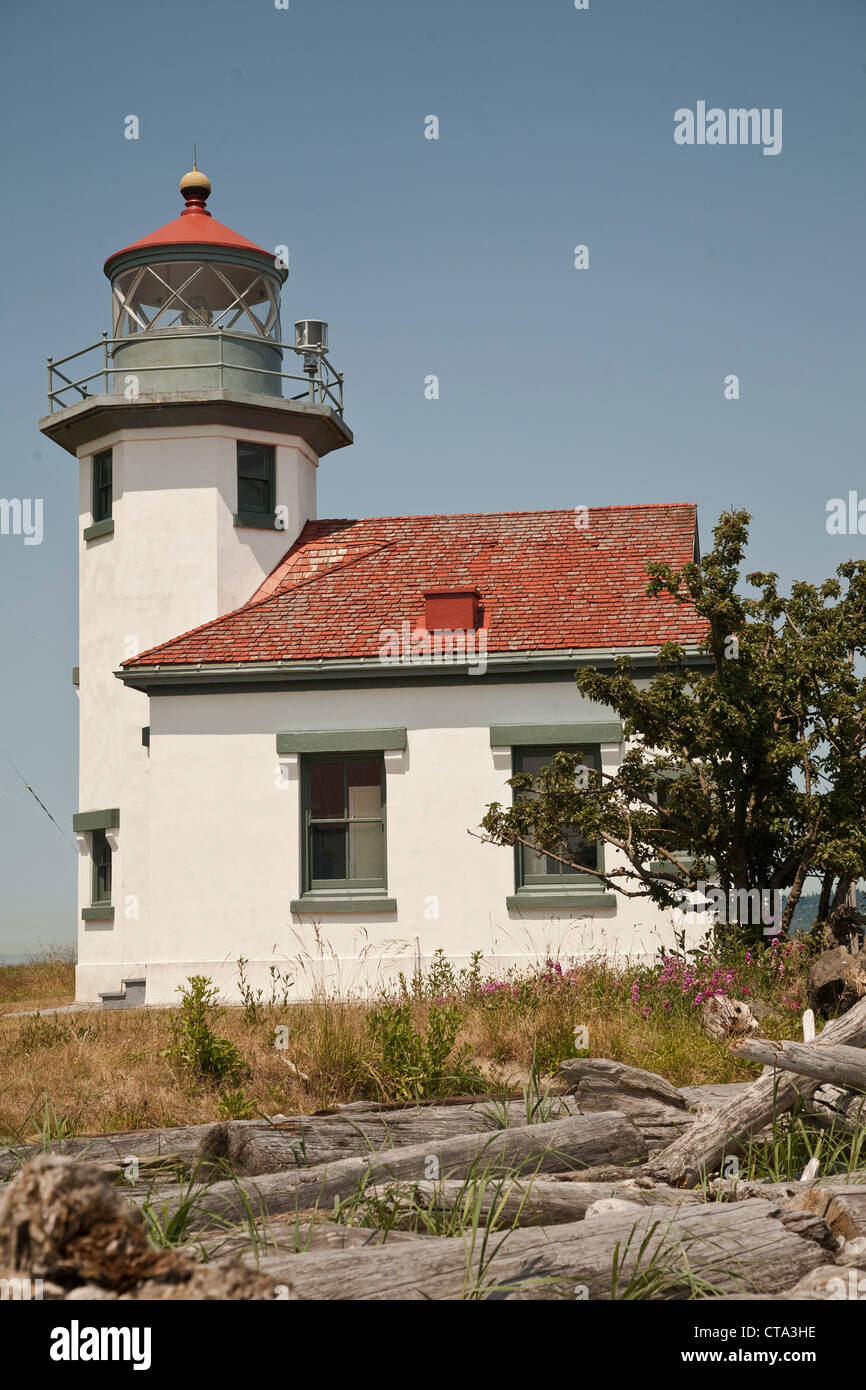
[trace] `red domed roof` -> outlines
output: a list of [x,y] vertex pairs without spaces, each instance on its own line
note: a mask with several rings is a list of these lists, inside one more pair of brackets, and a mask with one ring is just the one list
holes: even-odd
[[108,257],[105,263],[105,274],[110,274],[109,267],[120,257],[130,252],[152,247],[168,247],[188,245],[208,245],[252,252],[274,262],[275,253],[262,248],[213,218],[204,205],[210,191],[209,182],[203,177],[193,187],[190,174],[181,181],[181,188],[186,194],[186,205],[179,217]]

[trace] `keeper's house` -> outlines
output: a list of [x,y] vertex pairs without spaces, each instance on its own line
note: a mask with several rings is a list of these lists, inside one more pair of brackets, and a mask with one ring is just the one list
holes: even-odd
[[630,653],[640,678],[651,676],[660,643],[674,638],[693,650],[702,633],[688,611],[665,599],[646,598],[646,562],[661,558],[678,567],[698,553],[693,505],[646,505],[527,513],[322,520],[316,518],[316,471],[324,455],[353,441],[343,417],[342,380],[327,357],[327,324],[300,320],[292,346],[280,341],[280,291],[287,274],[282,261],[214,220],[206,207],[210,183],[195,169],[181,181],[187,204],[178,219],[108,259],[114,313],[112,337],[52,365],[51,411],[39,427],[77,458],[80,475],[80,809],[74,820],[80,848],[78,999],[168,1003],[189,974],[205,974],[236,998],[240,956],[251,984],[267,988],[272,963],[295,974],[299,998],[319,983],[353,990],[426,964],[439,946],[459,965],[480,950],[491,968],[595,951],[650,955],[672,924],[653,906],[619,897],[548,859],[485,844],[473,835],[489,802],[508,798],[511,772],[539,768],[557,748],[580,749],[592,766],[614,770],[623,754],[621,726],[609,711],[579,696],[575,669]]

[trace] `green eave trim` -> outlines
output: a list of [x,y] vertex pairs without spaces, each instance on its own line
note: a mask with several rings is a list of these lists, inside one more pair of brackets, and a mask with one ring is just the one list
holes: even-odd
[[75,813],[73,817],[73,831],[78,832],[84,832],[99,829],[119,828],[120,813],[118,808],[109,809]]
[[396,899],[383,897],[377,898],[359,896],[329,897],[317,897],[310,895],[290,903],[290,912],[301,915],[328,915],[374,913],[394,913],[397,909]]
[[242,511],[233,515],[234,527],[247,527],[272,530],[285,529],[277,526],[276,513],[262,513]]
[[[152,694],[207,694],[255,688],[266,691],[288,688],[315,689],[324,686],[354,688],[369,684],[406,687],[459,685],[474,688],[483,683],[572,680],[576,670],[590,666],[613,671],[618,656],[630,656],[635,675],[651,678],[657,671],[657,651],[648,648],[489,653],[484,675],[468,671],[470,663],[401,665],[382,663],[376,655],[358,658],[290,659],[248,662],[146,663],[141,661],[113,673],[128,686]],[[696,669],[709,668],[712,660],[693,646],[685,649],[688,664]]]
[[114,917],[114,906],[111,904],[100,904],[88,906],[82,909],[81,917],[83,921],[112,920]]
[[558,893],[524,891],[506,898],[506,908],[516,910],[543,911],[550,909],[585,908],[610,908],[616,906],[616,894],[609,894],[590,891],[575,890],[574,892],[565,891]]
[[276,733],[277,754],[308,753],[337,753],[344,752],[405,750],[407,742],[406,728],[339,731],[306,731]]
[[490,727],[490,746],[542,746],[550,744],[570,744],[620,742],[622,738],[622,726],[620,721],[610,721],[547,725],[529,724],[499,725]]
[[97,522],[85,528],[83,532],[83,540],[88,541],[101,537],[110,535],[114,533],[115,525],[113,518],[110,518]]

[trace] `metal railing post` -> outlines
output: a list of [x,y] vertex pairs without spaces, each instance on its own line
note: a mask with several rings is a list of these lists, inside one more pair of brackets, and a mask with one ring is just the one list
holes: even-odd
[[218,326],[218,332],[219,354],[219,388],[223,390],[224,384],[224,367],[223,344],[223,338],[224,330],[222,326]]
[[109,394],[108,367],[108,333],[104,329],[102,333],[103,347],[103,367],[105,394]]
[[53,356],[47,357],[47,364],[49,380],[49,413],[53,413],[54,408],[53,387]]

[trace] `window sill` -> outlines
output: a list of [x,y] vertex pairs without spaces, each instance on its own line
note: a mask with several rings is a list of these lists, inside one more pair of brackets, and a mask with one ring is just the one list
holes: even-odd
[[97,904],[82,908],[81,919],[85,921],[113,920],[115,907],[111,904]]
[[[649,867],[651,872],[657,874],[668,872],[676,872],[675,866],[666,860],[655,860],[650,863]],[[682,854],[678,856],[679,859],[686,871],[690,871],[696,861],[689,855]],[[716,867],[713,861],[709,861],[709,868],[710,872],[714,872]]]
[[94,523],[83,530],[83,538],[85,542],[95,539],[114,534],[115,524],[113,518],[109,518]]
[[396,912],[397,904],[395,899],[384,897],[366,897],[361,895],[325,896],[309,894],[290,903],[291,912],[303,915],[327,915]]
[[277,518],[275,513],[263,513],[242,511],[233,515],[233,523],[236,528],[246,527],[271,530],[282,529],[277,527]]
[[610,908],[616,905],[617,895],[581,888],[571,890],[562,890],[554,892],[541,890],[525,889],[506,898],[506,908],[513,910],[541,910],[565,908]]

